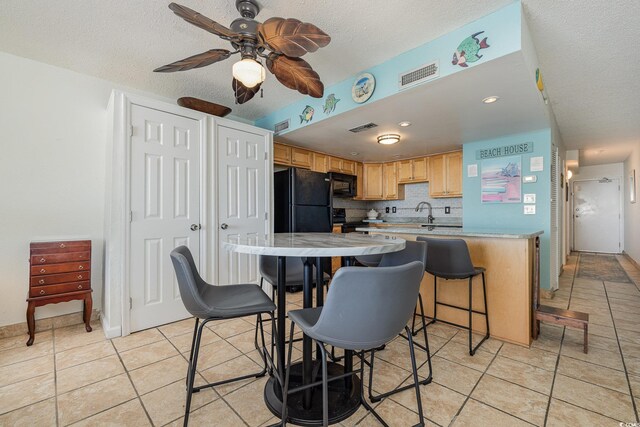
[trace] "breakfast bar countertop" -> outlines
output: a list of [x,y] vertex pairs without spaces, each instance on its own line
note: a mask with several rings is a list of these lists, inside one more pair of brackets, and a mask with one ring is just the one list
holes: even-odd
[[493,228],[465,227],[460,228],[452,227],[438,227],[437,225],[433,227],[398,227],[388,226],[384,228],[374,227],[358,227],[355,231],[374,233],[392,233],[418,235],[450,236],[455,237],[482,237],[512,239],[530,239],[543,234],[543,230],[519,229],[501,229]]

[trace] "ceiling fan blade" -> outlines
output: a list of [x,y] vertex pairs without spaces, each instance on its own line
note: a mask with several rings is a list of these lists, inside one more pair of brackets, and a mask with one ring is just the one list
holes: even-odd
[[200,99],[192,97],[182,97],[177,100],[177,104],[183,107],[199,111],[216,116],[223,117],[229,114],[232,110],[225,106]]
[[290,57],[299,57],[308,52],[314,52],[319,48],[328,45],[331,40],[330,36],[325,33],[313,24],[308,23],[304,23],[296,19],[286,19],[278,17],[273,17],[265,21],[259,28],[259,33],[264,43],[272,50]]
[[251,88],[246,87],[237,79],[233,78],[232,85],[235,95],[236,101],[238,104],[242,104],[248,101],[254,97],[254,96],[260,89],[261,84],[257,84],[257,85]]
[[232,31],[228,28],[193,10],[185,6],[180,5],[176,3],[170,3],[169,7],[174,13],[182,18],[186,21],[209,32],[219,36],[224,39],[231,39],[239,36],[239,34]]
[[227,59],[230,55],[230,51],[223,49],[213,49],[208,51],[165,65],[154,70],[154,72],[168,72],[183,71],[207,66],[216,62]]
[[272,54],[271,53],[267,59],[266,63],[267,67],[283,85],[291,89],[296,90],[303,94],[307,94],[316,98],[323,98],[324,86],[320,79],[319,75],[313,70],[309,63],[299,58],[292,58],[282,55]]

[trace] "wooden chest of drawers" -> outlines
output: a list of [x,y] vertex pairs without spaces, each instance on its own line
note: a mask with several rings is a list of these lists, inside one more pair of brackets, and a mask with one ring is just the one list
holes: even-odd
[[92,307],[91,284],[91,240],[86,240],[73,241],[35,242],[30,243],[30,271],[27,316],[27,321],[29,332],[28,346],[32,345],[35,332],[35,307],[49,304],[81,299],[84,303],[83,318],[87,332],[91,332],[90,320]]

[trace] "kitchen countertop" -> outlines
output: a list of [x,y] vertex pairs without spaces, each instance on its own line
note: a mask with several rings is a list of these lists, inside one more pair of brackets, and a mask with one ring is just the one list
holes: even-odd
[[222,244],[227,251],[263,255],[299,257],[311,256],[315,257],[320,256],[351,256],[381,254],[402,250],[405,246],[405,240],[399,237],[392,236],[368,235],[350,233],[346,234],[326,233],[274,233],[269,239],[239,238],[233,237]]
[[409,227],[387,227],[383,228],[373,227],[359,227],[355,230],[360,232],[381,233],[395,233],[400,234],[423,235],[471,237],[483,237],[513,239],[529,239],[543,234],[542,230],[513,229],[512,230],[470,227],[457,228],[453,227],[438,227],[437,224],[434,228],[428,227],[421,228]]

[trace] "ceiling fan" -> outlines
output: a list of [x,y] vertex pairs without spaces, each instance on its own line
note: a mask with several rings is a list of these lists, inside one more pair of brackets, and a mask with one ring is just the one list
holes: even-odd
[[212,49],[155,69],[154,72],[168,72],[183,71],[203,67],[228,58],[233,54],[240,53],[242,59],[233,65],[233,78],[232,85],[237,103],[242,104],[250,100],[258,92],[265,77],[265,71],[258,57],[264,58],[268,69],[284,86],[316,98],[323,98],[324,86],[319,76],[306,61],[299,58],[308,52],[315,52],[318,48],[326,46],[331,40],[330,36],[312,24],[293,19],[273,17],[261,23],[254,19],[260,10],[256,0],[236,0],[236,7],[242,17],[234,20],[228,28],[187,7],[174,3],[169,4],[169,8],[177,15],[192,24],[229,41],[234,50]]

